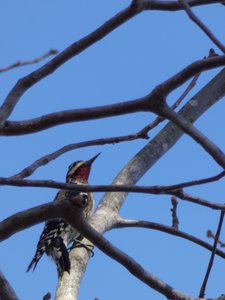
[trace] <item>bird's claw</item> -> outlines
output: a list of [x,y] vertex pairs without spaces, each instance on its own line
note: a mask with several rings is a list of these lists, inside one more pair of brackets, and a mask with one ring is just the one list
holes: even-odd
[[89,244],[85,244],[78,240],[75,240],[73,245],[67,249],[70,251],[75,248],[79,248],[82,247],[86,249],[87,251],[91,253],[91,257],[95,256],[94,255],[94,251],[92,250],[93,246],[94,245]]

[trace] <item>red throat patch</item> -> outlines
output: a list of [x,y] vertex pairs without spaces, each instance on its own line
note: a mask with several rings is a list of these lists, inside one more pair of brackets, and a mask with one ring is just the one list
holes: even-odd
[[85,181],[88,181],[88,179],[90,172],[90,166],[85,165],[83,166],[82,166],[79,168],[78,169],[75,173],[73,177],[75,179],[81,179]]

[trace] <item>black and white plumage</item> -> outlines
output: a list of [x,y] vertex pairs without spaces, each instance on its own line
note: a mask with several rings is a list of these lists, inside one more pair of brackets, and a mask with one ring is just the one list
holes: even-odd
[[[61,218],[47,221],[45,225],[44,229],[40,237],[34,257],[28,267],[27,272],[33,268],[33,271],[36,267],[38,262],[41,258],[44,253],[45,253],[53,259],[56,265],[58,273],[58,276],[62,276],[64,271],[70,272],[70,264],[69,253],[67,249],[68,245],[72,242],[81,237],[80,233],[62,219]],[[70,165],[66,177],[66,182],[76,184],[88,184],[88,179],[92,163],[93,163],[100,153],[88,161],[78,161]],[[60,190],[55,197],[54,201],[63,201],[64,199],[68,199],[68,197],[74,197],[77,195],[83,195],[84,199],[87,204],[83,210],[84,216],[87,220],[91,216],[94,206],[94,200],[93,193],[77,192],[72,191]]]

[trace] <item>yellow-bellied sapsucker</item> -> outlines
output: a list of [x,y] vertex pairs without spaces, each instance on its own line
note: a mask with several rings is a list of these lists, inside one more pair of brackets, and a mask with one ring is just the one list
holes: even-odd
[[[66,247],[72,242],[77,240],[80,235],[75,229],[63,220],[64,219],[58,218],[60,219],[53,219],[46,222],[44,229],[40,237],[34,257],[28,267],[27,272],[33,267],[33,271],[35,269],[38,262],[44,253],[44,252],[49,256],[51,256],[56,264],[57,268],[58,274],[61,277],[64,271],[70,272],[70,264],[69,253]],[[99,155],[100,153],[95,156],[89,160],[85,161],[77,161],[70,165],[66,177],[66,182],[80,185],[84,184],[88,184],[88,179],[92,164]],[[93,193],[81,192],[76,192],[72,191],[72,196],[81,195],[86,198],[87,205],[85,207],[83,212],[86,219],[89,218],[93,211],[94,204],[94,200]],[[60,190],[55,197],[54,201],[61,201],[67,197],[70,192],[65,190]]]

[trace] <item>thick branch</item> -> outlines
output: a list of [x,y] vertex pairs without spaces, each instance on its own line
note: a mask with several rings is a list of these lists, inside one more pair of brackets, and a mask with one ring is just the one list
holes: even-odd
[[[159,157],[169,150],[169,149],[182,134],[183,133],[172,124],[166,126],[162,133],[160,134],[143,149],[122,171],[118,176],[114,183],[117,184],[133,184],[156,162]],[[225,71],[222,71],[219,76],[215,79],[204,89],[193,98],[181,111],[185,116],[190,118],[192,121],[198,118],[200,114],[204,112],[208,107],[220,99],[221,96],[224,92],[220,82],[224,83],[224,75]],[[103,232],[111,227],[112,212],[116,213],[119,209],[123,202],[127,193],[111,193],[106,195],[102,202],[99,206],[96,214],[92,217],[91,222],[96,229],[100,232]],[[53,210],[49,209],[49,214]],[[51,217],[56,217],[57,213]],[[101,217],[105,215],[105,219]],[[197,100],[202,99],[202,102]],[[218,84],[220,87],[218,90]],[[107,205],[104,205],[105,201]],[[29,224],[26,226],[30,226],[30,222]],[[87,262],[86,258],[85,262]],[[68,282],[69,286],[70,282]]]
[[68,209],[68,205],[72,206],[75,220],[79,219],[79,214],[80,216],[83,208],[83,196],[78,196],[68,201],[65,199],[62,201],[55,201],[29,209],[23,211],[15,214],[0,222],[0,242],[8,238],[16,233],[20,231],[28,228],[38,223],[51,219],[62,217]]
[[52,218],[56,218],[60,216],[62,207],[61,202],[52,202],[47,204],[46,204],[35,207],[15,214],[6,219],[1,222],[0,223],[0,241],[2,241],[8,238],[14,234],[20,231],[28,228],[38,223],[43,222],[47,220]]
[[142,98],[136,100],[115,104],[83,109],[74,109],[65,111],[61,111],[41,116],[41,117],[23,121],[5,121],[1,127],[0,125],[0,135],[14,135],[29,134],[43,130],[47,129],[54,126],[67,123],[84,121],[110,117],[115,116],[132,113],[144,111],[145,106]]
[[[124,184],[133,185],[170,149],[179,139],[182,135],[184,133],[171,122],[168,123],[154,139],[147,144],[144,148],[131,159],[118,175],[113,182],[113,184]],[[222,98],[225,92],[225,68],[199,92],[181,109],[179,113],[192,123],[196,120],[208,109],[220,99]],[[109,229],[112,225],[113,219],[121,207],[128,193],[111,192],[106,194],[100,203],[95,213],[91,219],[91,223],[94,228],[101,233]],[[73,292],[73,280],[67,282],[72,290]],[[83,257],[82,264],[87,263],[88,259]],[[72,273],[71,278],[75,278]],[[72,272],[76,270],[73,269]]]
[[173,299],[174,297],[179,300],[190,300],[190,298],[176,290],[142,268],[136,261],[114,246],[95,230],[83,219],[81,214],[74,205],[67,201],[60,202],[54,202],[44,205],[16,214],[0,223],[0,240],[4,240],[20,230],[27,228],[32,225],[51,218],[62,217],[82,234],[92,242],[101,250],[106,254],[121,264],[131,272],[136,277],[149,286],[157,290],[169,298]]
[[[191,298],[176,290],[145,270],[133,259],[123,252],[114,246],[84,221],[81,214],[81,210],[77,208],[74,204],[78,205],[80,203],[80,199],[76,199],[77,201],[72,204],[68,201],[57,202],[53,202],[18,213],[1,222],[0,225],[0,240],[4,240],[19,231],[37,223],[53,218],[62,217],[79,231],[83,235],[96,245],[99,249],[112,258],[117,261],[130,271],[135,276],[143,282],[161,293],[170,299],[188,300]],[[207,248],[207,244],[203,246]]]
[[15,292],[5,277],[1,271],[0,272],[0,300],[19,300],[19,299],[15,293]]
[[180,115],[176,113],[167,105],[161,105],[159,109],[159,114],[173,122],[182,130],[191,137],[205,149],[214,159],[224,170],[225,168],[225,156],[221,149],[215,144],[211,141],[202,133],[195,127],[190,122]]
[[[118,262],[122,265],[132,274],[146,284],[159,292],[164,295],[169,299],[186,300],[192,300],[188,295],[183,294],[147,271],[131,257],[113,245],[99,233],[83,220],[76,227],[79,232],[80,232],[94,244],[102,251],[110,257]],[[73,226],[78,222],[74,223],[74,218],[73,213],[68,211],[67,215],[65,217],[68,223],[69,223]],[[69,300],[73,298],[64,297],[66,298],[57,298],[57,300],[67,299]]]

